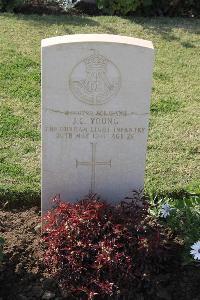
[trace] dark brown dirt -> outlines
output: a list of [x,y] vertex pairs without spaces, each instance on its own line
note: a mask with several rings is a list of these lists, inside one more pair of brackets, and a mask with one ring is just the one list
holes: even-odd
[[36,207],[29,210],[19,211],[21,210],[5,211],[0,210],[0,235],[5,238],[4,257],[3,263],[0,269],[0,299],[18,299],[22,300],[31,299],[55,299],[56,296],[61,296],[56,284],[53,280],[49,279],[41,260],[42,252],[40,245],[40,222],[41,220],[39,210]]
[[[0,210],[0,235],[4,237],[6,241],[4,249],[4,259],[3,263],[0,267],[0,300],[14,300],[55,299],[72,299],[67,297],[67,293],[60,290],[56,282],[48,277],[48,272],[46,271],[42,261],[42,252],[40,244],[40,213],[37,207],[26,210],[14,210],[10,211]],[[163,273],[155,276],[152,280],[151,285],[152,293],[146,296],[141,292],[134,297],[134,300],[182,300],[200,300],[200,266],[196,263],[194,266],[180,267],[172,268],[173,272],[167,274],[163,269]]]

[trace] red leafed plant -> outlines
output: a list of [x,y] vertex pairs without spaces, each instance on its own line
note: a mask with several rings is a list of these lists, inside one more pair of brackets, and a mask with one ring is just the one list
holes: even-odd
[[103,299],[107,296],[112,296],[116,299],[117,295],[127,295],[142,282],[148,279],[152,272],[159,269],[159,265],[162,261],[166,261],[166,253],[168,246],[156,222],[152,220],[148,213],[148,204],[145,200],[127,202],[123,201],[115,207],[99,199],[94,194],[76,203],[70,203],[61,201],[59,197],[54,197],[55,208],[50,211],[45,215],[43,223],[43,241],[45,246],[44,257],[45,263],[51,275],[56,278],[63,289],[73,296],[83,299],[92,299],[96,298]]

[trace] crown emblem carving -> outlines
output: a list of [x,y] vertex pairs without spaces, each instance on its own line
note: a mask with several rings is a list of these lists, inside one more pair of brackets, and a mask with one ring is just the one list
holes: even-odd
[[88,57],[84,60],[84,62],[86,66],[86,70],[89,72],[95,70],[102,70],[106,69],[106,66],[108,62],[108,60],[104,57],[95,52],[94,54]]
[[106,103],[112,99],[119,92],[121,84],[121,78],[120,73],[117,67],[108,59],[102,55],[101,55],[95,50],[91,50],[94,52],[88,56],[78,63],[74,68],[71,73],[69,82],[69,86],[75,98],[85,103],[92,105],[100,105]]

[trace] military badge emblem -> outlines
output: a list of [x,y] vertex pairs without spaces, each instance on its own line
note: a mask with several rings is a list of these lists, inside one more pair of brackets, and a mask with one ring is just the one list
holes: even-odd
[[119,92],[121,84],[120,73],[117,67],[109,60],[95,51],[94,53],[84,59],[74,67],[71,73],[69,84],[71,91],[76,99],[91,105],[100,105],[106,103],[110,100]]

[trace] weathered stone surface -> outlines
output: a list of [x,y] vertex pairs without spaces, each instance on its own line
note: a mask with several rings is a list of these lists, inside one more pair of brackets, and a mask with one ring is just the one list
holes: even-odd
[[150,100],[152,70],[153,62],[153,47],[151,42],[134,38],[110,35],[93,35],[69,35],[42,40],[42,188],[43,212],[50,207],[49,199],[59,193],[65,200],[74,201],[86,195],[90,192],[99,193],[106,200],[110,202],[117,202],[126,196],[130,191],[143,189]]

